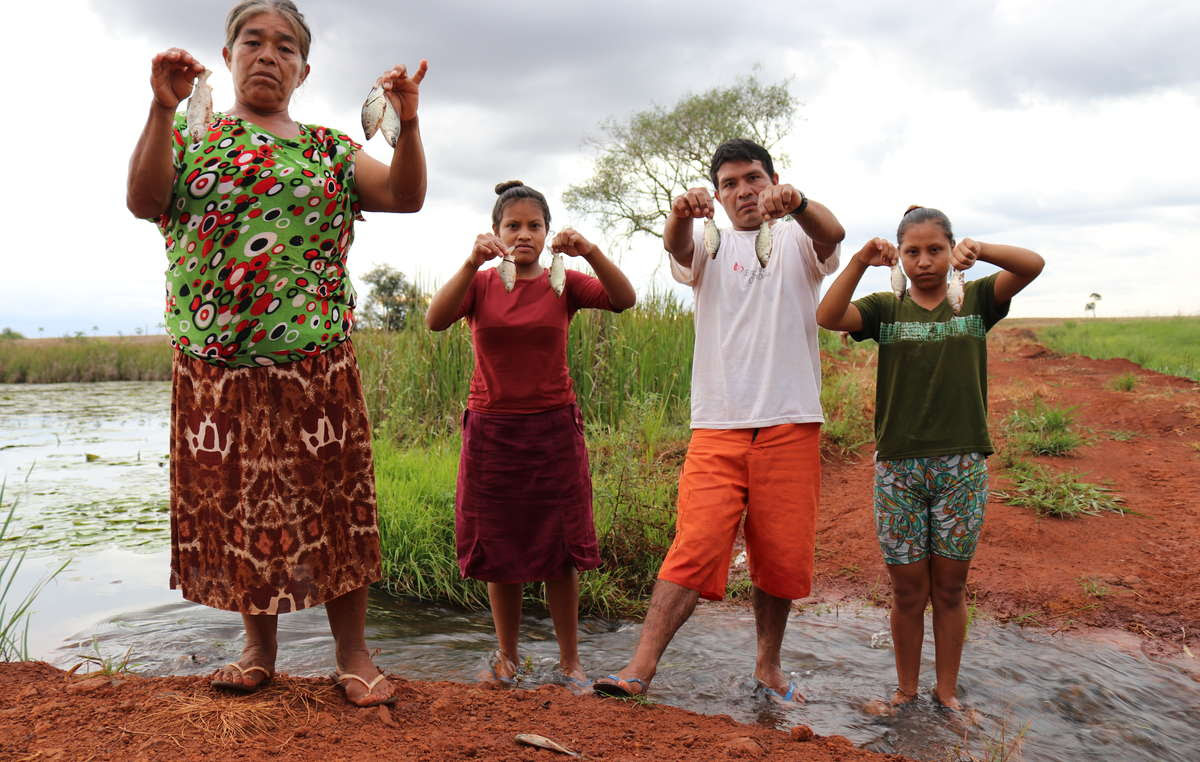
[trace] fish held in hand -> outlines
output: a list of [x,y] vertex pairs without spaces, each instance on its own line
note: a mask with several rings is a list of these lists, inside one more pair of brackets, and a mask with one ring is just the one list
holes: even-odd
[[212,98],[212,88],[206,82],[212,71],[205,69],[197,78],[187,105],[187,133],[194,142],[199,142],[204,138],[213,119]]
[[565,287],[566,273],[562,252],[553,252],[551,264],[549,271],[549,282],[556,295],[561,296]]
[[705,249],[711,258],[715,258],[719,250],[721,239],[720,231],[712,218],[706,218],[704,225],[703,238]]
[[511,292],[515,286],[516,278],[516,267],[515,263],[510,254],[503,257],[497,268],[502,283],[507,293]]
[[963,306],[965,295],[965,277],[963,272],[952,268],[947,293],[947,298],[955,315],[959,314]]
[[891,266],[890,283],[891,289],[898,300],[903,300],[906,291],[907,281],[905,274],[898,262]]
[[385,140],[394,148],[401,130],[400,119],[388,100],[385,90],[377,84],[370,92],[364,102],[361,113],[361,118],[365,139],[370,140],[377,131],[382,131]]
[[765,219],[760,226],[755,239],[755,252],[759,262],[764,269],[767,265],[771,255],[772,245],[772,234],[768,223]]

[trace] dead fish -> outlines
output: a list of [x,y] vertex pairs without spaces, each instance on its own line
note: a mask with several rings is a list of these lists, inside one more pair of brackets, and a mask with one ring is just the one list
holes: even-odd
[[963,305],[965,294],[965,279],[963,271],[957,270],[952,268],[948,287],[947,298],[953,311],[956,315],[960,313]]
[[890,284],[893,292],[898,300],[903,300],[906,291],[907,281],[905,274],[898,262],[891,266]]
[[565,747],[548,738],[539,735],[523,733],[515,735],[515,741],[518,743],[551,750],[573,757],[579,757],[580,754]]
[[721,240],[721,235],[719,230],[712,218],[706,218],[704,225],[703,235],[703,239],[706,252],[714,259],[718,252]]
[[761,224],[755,239],[755,252],[760,264],[764,269],[767,265],[771,255],[772,243],[772,234],[768,223],[765,219]]
[[516,265],[510,254],[504,256],[497,268],[499,275],[506,292],[511,292],[515,286],[516,276]]
[[377,131],[382,131],[385,140],[394,148],[401,130],[400,119],[387,98],[384,89],[377,84],[369,93],[362,107],[361,116],[362,125],[366,139],[370,140]]
[[566,277],[562,252],[553,252],[552,256],[552,260],[549,272],[549,282],[556,295],[561,296],[564,290]]
[[213,119],[212,100],[212,88],[207,83],[207,78],[212,74],[210,70],[205,69],[197,78],[187,105],[187,132],[194,142],[199,142],[204,138]]

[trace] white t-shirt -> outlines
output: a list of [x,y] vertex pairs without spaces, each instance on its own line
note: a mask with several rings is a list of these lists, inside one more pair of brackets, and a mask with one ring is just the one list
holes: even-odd
[[756,259],[754,243],[757,231],[722,230],[720,248],[714,260],[703,247],[703,225],[694,224],[694,256],[690,267],[684,267],[669,256],[672,274],[677,281],[693,286],[695,339],[691,389],[691,428],[732,429],[824,421],[820,401],[820,366],[815,315],[821,280],[838,269],[840,245],[824,263],[819,261],[810,238],[792,218],[786,216],[772,225],[772,253],[765,270]]

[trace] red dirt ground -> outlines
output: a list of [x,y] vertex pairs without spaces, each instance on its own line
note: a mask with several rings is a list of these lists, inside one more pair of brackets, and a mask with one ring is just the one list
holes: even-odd
[[517,733],[534,733],[552,739],[589,758],[613,760],[750,759],[859,760],[905,762],[904,756],[867,753],[840,736],[796,740],[787,732],[739,724],[724,716],[705,716],[670,707],[576,696],[556,685],[530,690],[496,690],[454,683],[398,681],[400,702],[392,708],[357,709],[349,707],[326,679],[277,677],[269,688],[249,696],[231,696],[211,690],[204,677],[74,677],[43,663],[0,664],[0,758],[29,760],[144,759],[198,760],[203,759],[288,759],[555,760],[568,758],[558,753],[516,745]]
[[[798,742],[787,733],[667,707],[577,697],[554,685],[530,691],[495,691],[463,684],[400,681],[400,703],[392,709],[357,710],[347,706],[324,679],[279,677],[267,691],[236,698],[211,691],[203,677],[79,677],[40,663],[0,665],[0,756],[6,759],[337,759],[356,758],[553,760],[559,754],[515,745],[514,734],[525,732],[549,737],[591,758],[633,760],[773,758],[817,760],[903,760],[861,750],[837,736]],[[1055,407],[1076,406],[1077,421],[1091,441],[1069,457],[1035,459],[1054,468],[1078,471],[1084,481],[1109,482],[1137,515],[1102,515],[1072,520],[1038,519],[1031,511],[992,500],[969,584],[972,603],[995,618],[1056,629],[1115,628],[1139,637],[1129,639],[1149,654],[1191,660],[1190,653],[1200,651],[1200,511],[1194,498],[1200,491],[1200,384],[1150,372],[1124,361],[1055,356],[1019,325],[1000,325],[990,340],[991,418],[997,441],[1007,414],[1038,396]],[[825,465],[817,554],[817,599],[858,598],[887,604],[888,584],[871,525],[870,447],[851,459]],[[1117,392],[1106,384],[1124,372],[1138,377],[1133,392]],[[993,489],[1007,486],[1003,471],[993,459]],[[1125,442],[1112,439],[1112,431],[1131,433]]]
[[[990,426],[995,446],[1003,444],[1003,422],[1017,407],[1027,407],[1036,395],[1055,408],[1074,407],[1076,426],[1090,441],[1068,456],[1030,458],[1057,470],[1077,471],[1082,481],[1110,486],[1136,515],[1108,514],[1071,519],[1038,518],[1031,509],[989,500],[981,543],[969,575],[968,596],[976,606],[998,619],[1060,630],[1095,627],[1121,629],[1141,637],[1142,650],[1157,657],[1200,652],[1200,411],[1200,383],[1149,371],[1122,359],[1094,360],[1079,356],[1058,356],[1036,342],[1033,333],[1019,324],[1001,323],[989,338]],[[872,466],[869,446],[854,460],[827,464],[823,473],[821,516],[818,528],[816,585],[819,596],[846,594],[887,604],[891,594],[871,523]],[[1137,386],[1127,393],[1108,388],[1113,377],[1133,373]],[[990,461],[993,491],[1009,486],[1001,466],[995,457]],[[1111,432],[1121,432],[1126,441],[1114,441]]]

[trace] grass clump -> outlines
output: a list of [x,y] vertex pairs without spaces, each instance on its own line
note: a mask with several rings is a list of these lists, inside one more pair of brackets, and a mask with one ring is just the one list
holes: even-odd
[[1112,320],[1067,321],[1059,325],[1046,327],[1038,331],[1038,339],[1055,352],[1077,354],[1098,359],[1121,358],[1127,359],[1143,367],[1163,373],[1200,380],[1200,353],[1196,348],[1200,343],[1200,316],[1180,316],[1171,318],[1151,318]]
[[1079,582],[1083,591],[1086,596],[1094,598],[1101,598],[1110,594],[1111,590],[1099,580],[1094,578],[1081,578]]
[[822,367],[821,404],[825,419],[821,432],[821,446],[824,455],[844,458],[850,456],[864,445],[874,440],[874,426],[873,417],[874,351],[869,347],[858,345],[842,347],[836,333],[822,329],[820,335]]
[[1064,456],[1084,443],[1083,437],[1072,430],[1075,408],[1052,408],[1039,398],[1034,398],[1033,407],[1015,410],[1005,422],[1007,435],[1021,451],[1036,455]]
[[[28,627],[32,604],[47,584],[66,568],[68,562],[63,562],[56,570],[37,582],[25,596],[14,604],[9,600],[17,574],[25,557],[25,551],[12,550],[3,554],[3,561],[0,565],[0,662],[28,661]],[[0,527],[0,546],[4,543],[16,509],[16,500],[10,505],[7,515]],[[0,506],[3,502],[5,484],[0,481]]]
[[1137,384],[1137,378],[1135,374],[1131,373],[1126,373],[1113,377],[1108,383],[1108,387],[1116,391],[1127,392],[1133,391]]
[[1076,474],[1069,472],[1056,473],[1045,466],[1019,462],[1008,471],[1012,484],[1011,489],[994,491],[994,497],[1015,506],[1030,507],[1040,516],[1059,518],[1076,518],[1083,515],[1097,515],[1107,512],[1124,514],[1132,512],[1122,506],[1123,498],[1112,493],[1110,488],[1079,481]]

